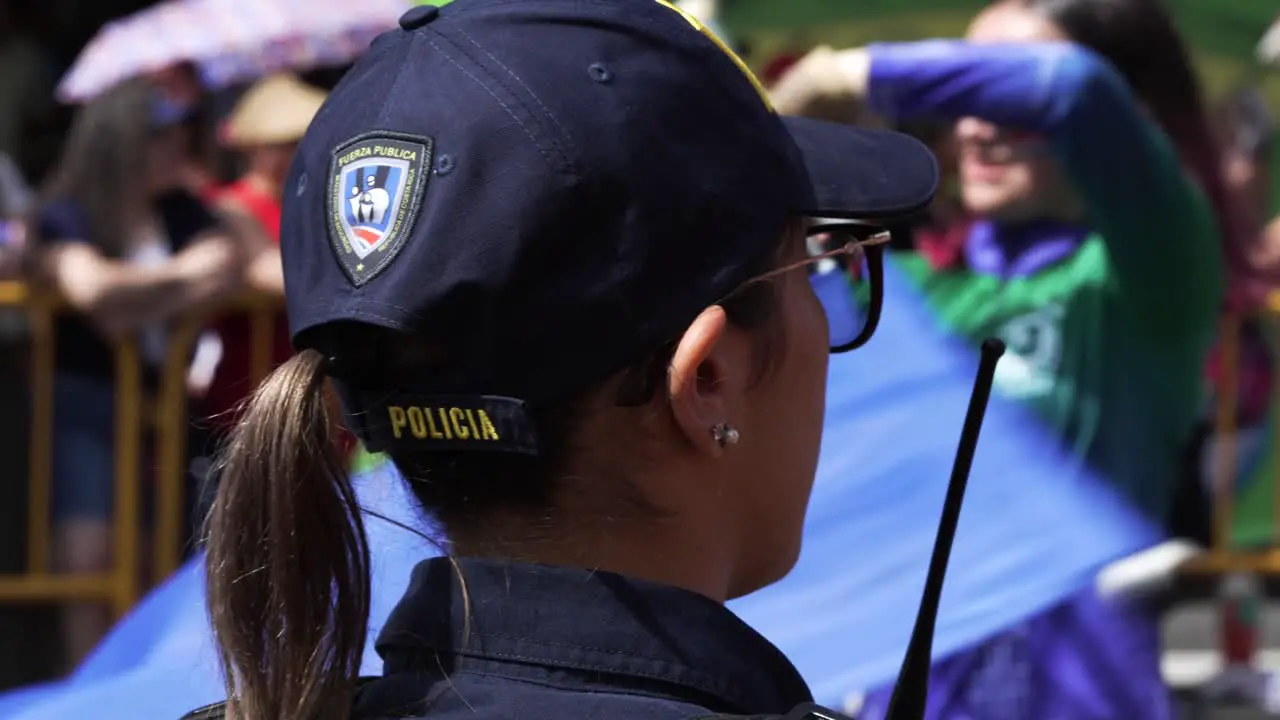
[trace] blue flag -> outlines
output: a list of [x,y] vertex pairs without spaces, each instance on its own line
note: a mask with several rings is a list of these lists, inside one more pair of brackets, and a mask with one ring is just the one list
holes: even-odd
[[[832,359],[823,450],[799,565],[779,584],[730,604],[733,609],[775,643],[796,663],[820,702],[838,705],[848,694],[891,682],[901,661],[913,622],[977,361],[972,349],[943,335],[915,291],[890,263],[886,269],[885,308],[879,333],[864,349]],[[1103,564],[1158,542],[1160,536],[1014,403],[993,397],[988,411],[953,552],[934,642],[935,658],[963,650],[1087,587]],[[197,557],[125,618],[75,674],[64,682],[0,696],[0,716],[17,720],[59,720],[80,716],[106,720],[168,719],[224,697],[203,606],[203,566]],[[371,642],[408,582],[411,566],[437,552],[425,540],[375,517],[368,525],[374,556],[373,622],[363,672],[377,675],[381,666]],[[417,525],[406,493],[392,467],[383,465],[358,479],[362,503],[396,520]]]

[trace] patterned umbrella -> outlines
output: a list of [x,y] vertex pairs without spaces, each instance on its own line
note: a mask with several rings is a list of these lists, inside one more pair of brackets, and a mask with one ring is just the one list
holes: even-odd
[[300,70],[319,66],[344,64],[359,56],[379,33],[395,27],[399,17],[412,3],[408,0],[170,0],[107,25],[92,39],[58,87],[58,98],[64,102],[84,102],[122,80],[184,62],[196,63],[207,86],[214,89],[283,69]]

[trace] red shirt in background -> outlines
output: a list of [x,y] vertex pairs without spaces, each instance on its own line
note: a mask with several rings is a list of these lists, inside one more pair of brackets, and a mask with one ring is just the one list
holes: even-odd
[[[255,388],[250,379],[251,367],[251,329],[250,316],[245,313],[233,313],[222,317],[214,327],[223,344],[223,354],[206,395],[206,410],[218,430],[230,427],[237,419],[235,409]],[[219,190],[214,196],[218,199],[231,199],[247,210],[268,233],[272,240],[278,243],[282,212],[281,202],[245,180],[239,180]],[[280,312],[274,319],[273,345],[270,357],[272,369],[288,359],[293,353],[285,314]]]

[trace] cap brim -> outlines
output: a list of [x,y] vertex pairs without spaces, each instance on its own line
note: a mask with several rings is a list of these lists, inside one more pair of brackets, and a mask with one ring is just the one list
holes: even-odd
[[812,194],[807,203],[815,206],[795,208],[798,213],[816,217],[881,219],[912,215],[926,209],[937,191],[940,173],[936,158],[924,144],[909,135],[891,131],[874,130],[800,117],[783,117],[784,121],[801,153],[811,181]]

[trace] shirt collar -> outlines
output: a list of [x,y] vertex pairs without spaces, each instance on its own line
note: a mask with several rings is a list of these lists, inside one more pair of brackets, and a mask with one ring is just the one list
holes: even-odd
[[436,558],[419,563],[404,597],[392,612],[376,643],[385,662],[385,674],[408,671],[427,661],[432,667],[459,668],[483,673],[487,667],[522,665],[527,669],[577,677],[585,685],[599,685],[602,672],[616,682],[678,698],[694,700],[718,712],[785,713],[798,704],[811,701],[811,693],[796,669],[776,647],[719,603],[689,591],[630,579],[613,573],[489,560],[461,559],[456,566],[447,558]]
[[974,223],[970,231],[964,250],[968,267],[977,273],[998,276],[1006,279],[1033,275],[1073,255],[1085,242],[1089,234],[1088,229],[1081,226],[1049,221],[1038,221],[1012,226],[999,225],[988,221]]

